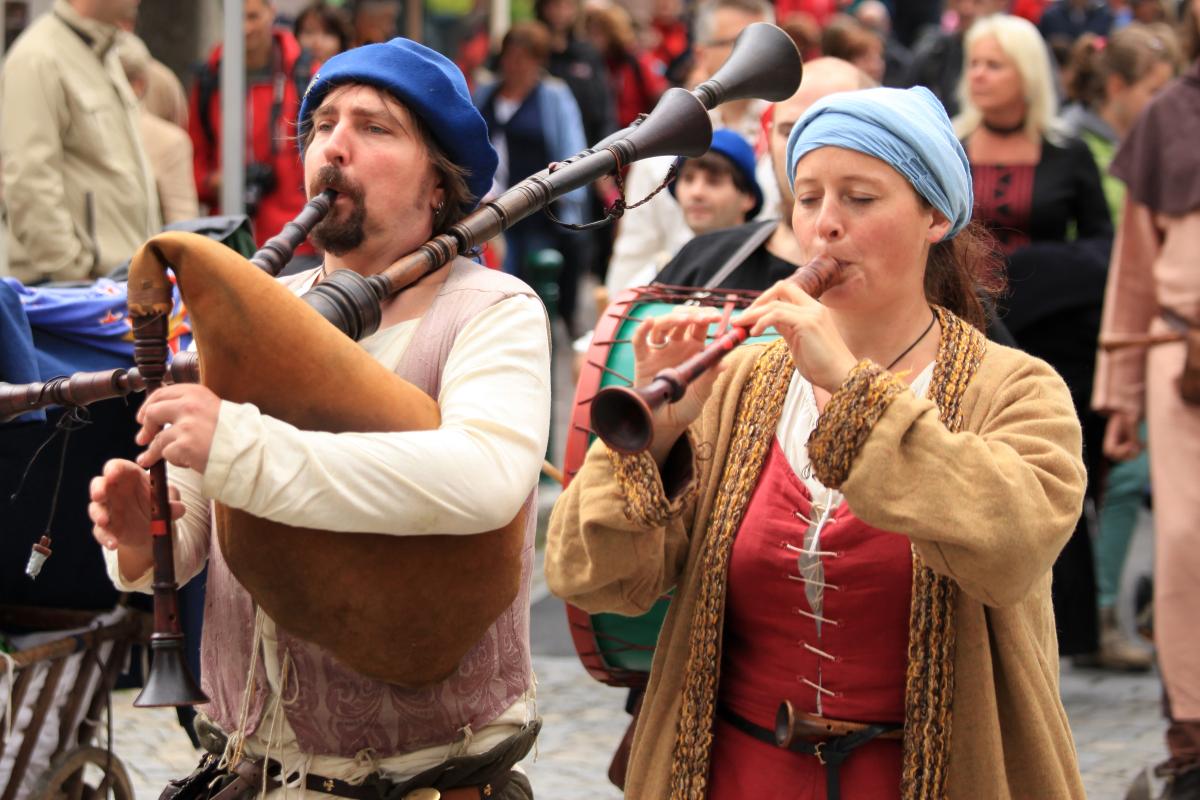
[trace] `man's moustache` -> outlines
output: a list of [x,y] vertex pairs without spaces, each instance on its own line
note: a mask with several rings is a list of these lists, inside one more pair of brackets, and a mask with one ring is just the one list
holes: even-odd
[[310,187],[310,196],[314,196],[328,188],[339,194],[344,194],[354,199],[362,198],[363,193],[362,189],[345,178],[340,171],[321,169]]

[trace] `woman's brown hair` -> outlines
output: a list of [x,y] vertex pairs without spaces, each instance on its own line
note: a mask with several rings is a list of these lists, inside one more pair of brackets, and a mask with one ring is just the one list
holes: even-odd
[[339,41],[339,53],[349,49],[353,38],[353,27],[347,13],[341,8],[333,7],[326,4],[325,0],[318,0],[306,8],[296,17],[293,27],[294,34],[298,37],[308,19],[314,18],[325,32],[330,33],[337,37]]
[[1180,54],[1178,41],[1168,28],[1132,23],[1106,39],[1089,33],[1081,36],[1072,48],[1070,63],[1071,82],[1067,92],[1071,98],[1095,109],[1103,105],[1107,97],[1107,80],[1110,75],[1118,75],[1129,86],[1144,78],[1158,63],[1168,63],[1176,72],[1179,66]]
[[1186,6],[1183,16],[1180,36],[1184,49],[1185,56],[1189,64],[1200,58],[1200,20],[1198,20],[1194,11],[1194,4],[1189,2]]
[[823,55],[835,57],[852,62],[868,53],[872,47],[878,43],[878,35],[864,26],[854,18],[844,15],[838,15],[821,32],[820,44]]
[[953,238],[936,243],[931,249],[927,261],[924,280],[925,295],[929,302],[946,308],[980,330],[987,330],[988,308],[1004,289],[1003,267],[995,238],[982,223],[973,220]]

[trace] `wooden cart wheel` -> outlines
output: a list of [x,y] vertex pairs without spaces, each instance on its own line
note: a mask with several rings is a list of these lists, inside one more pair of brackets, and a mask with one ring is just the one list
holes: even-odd
[[66,752],[55,758],[40,780],[30,800],[105,800],[110,792],[114,800],[134,800],[133,788],[126,768],[116,755],[97,747],[81,747]]

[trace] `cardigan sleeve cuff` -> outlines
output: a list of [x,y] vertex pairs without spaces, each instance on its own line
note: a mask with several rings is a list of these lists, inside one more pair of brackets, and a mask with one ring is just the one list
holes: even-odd
[[826,487],[839,490],[850,472],[853,462],[877,421],[881,418],[895,397],[905,390],[905,384],[893,374],[870,360],[864,359],[857,364],[845,381],[832,396],[820,417],[807,446],[815,477]]
[[695,452],[690,439],[690,433],[686,433],[677,440],[667,457],[661,470],[647,451],[630,456],[609,450],[608,454],[616,481],[624,503],[624,512],[626,517],[642,526],[650,528],[662,527],[669,521],[679,516],[696,490]]

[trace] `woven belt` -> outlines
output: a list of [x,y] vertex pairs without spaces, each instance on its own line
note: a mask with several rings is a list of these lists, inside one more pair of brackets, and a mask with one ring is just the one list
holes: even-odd
[[902,726],[895,724],[863,724],[812,717],[810,721],[820,720],[825,731],[838,733],[824,735],[820,738],[794,738],[784,746],[779,743],[775,732],[751,722],[725,706],[719,706],[718,716],[738,730],[762,742],[794,752],[815,757],[826,770],[826,800],[841,800],[839,768],[855,749],[876,738],[899,738],[902,734]]

